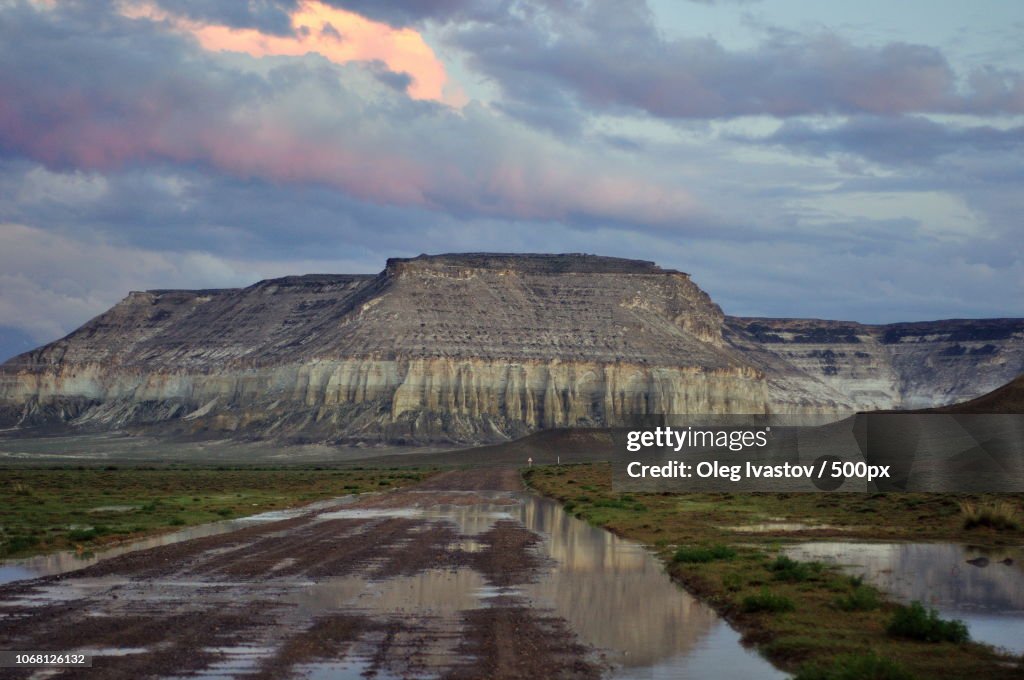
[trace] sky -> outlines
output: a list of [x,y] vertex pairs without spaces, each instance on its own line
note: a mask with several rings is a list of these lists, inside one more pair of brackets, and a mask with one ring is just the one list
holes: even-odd
[[131,290],[244,286],[269,277],[315,272],[372,273],[389,258],[458,251],[581,252],[640,258],[689,273],[729,315],[838,318],[872,323],[1024,315],[1024,4],[1010,0],[647,0],[0,0],[0,335],[19,347],[56,339],[114,304]]

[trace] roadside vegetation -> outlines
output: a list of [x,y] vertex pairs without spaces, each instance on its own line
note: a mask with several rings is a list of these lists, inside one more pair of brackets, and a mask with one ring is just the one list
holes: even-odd
[[962,501],[958,504],[963,518],[963,527],[967,530],[978,528],[990,528],[996,530],[1019,531],[1022,527],[1015,504],[1005,501],[992,501],[984,502]]
[[106,468],[0,469],[0,557],[6,558],[64,549],[91,552],[113,543],[179,529],[183,527],[302,505],[321,499],[400,487],[419,482],[434,472],[430,470],[402,469],[225,468],[217,469],[151,468],[110,466]]
[[[1024,533],[1019,525],[999,520],[970,521],[965,507],[974,508],[979,515],[1017,518],[1024,495],[892,494],[729,494],[614,493],[609,464],[584,465],[536,467],[523,473],[528,484],[545,495],[558,499],[571,514],[622,536],[648,544],[665,562],[669,575],[714,608],[779,668],[795,673],[798,680],[844,680],[849,679],[906,680],[932,678],[1020,678],[1022,668],[990,648],[970,641],[962,622],[947,621],[920,604],[898,605],[860,578],[850,576],[827,564],[793,559],[782,552],[786,543],[825,539],[898,540],[946,540],[992,545],[1024,545]],[[794,532],[787,524],[800,523],[800,532]]]

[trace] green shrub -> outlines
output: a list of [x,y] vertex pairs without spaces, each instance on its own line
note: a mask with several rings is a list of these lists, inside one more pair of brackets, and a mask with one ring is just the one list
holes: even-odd
[[32,535],[19,535],[10,537],[3,545],[3,552],[7,554],[12,554],[35,547],[39,542],[39,537]]
[[174,517],[168,521],[168,526],[183,526],[186,524],[185,520],[179,517]]
[[887,628],[887,633],[891,636],[936,643],[943,642],[963,643],[969,640],[969,634],[966,626],[962,621],[941,619],[935,609],[927,609],[919,602],[915,601],[908,606],[899,606],[895,612]]
[[793,611],[795,607],[794,603],[787,597],[763,589],[759,594],[747,596],[742,600],[742,610],[747,613],[766,612],[778,613],[783,612]]
[[824,565],[817,562],[800,562],[792,559],[784,555],[779,555],[776,560],[768,565],[768,569],[773,572],[774,578],[781,581],[798,582],[806,581],[812,578],[823,570]]
[[1017,530],[1021,528],[1021,523],[1017,516],[1016,508],[1010,503],[1005,501],[978,504],[967,502],[959,503],[960,512],[963,518],[963,527],[968,530],[979,527],[986,527],[998,530]]
[[849,595],[841,596],[834,600],[834,606],[843,611],[870,611],[876,609],[880,606],[880,602],[877,591],[873,588],[869,586],[858,585]]
[[677,563],[706,563],[717,560],[728,560],[736,557],[736,551],[724,545],[713,545],[709,546],[686,546],[678,548],[672,560]]
[[879,657],[873,653],[866,654],[854,654],[837,657],[830,666],[813,665],[802,667],[793,680],[914,680],[914,676],[895,661]]

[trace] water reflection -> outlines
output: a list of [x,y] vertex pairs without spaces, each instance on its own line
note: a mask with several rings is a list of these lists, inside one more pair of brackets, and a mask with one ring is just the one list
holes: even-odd
[[[641,547],[568,515],[553,501],[523,493],[511,504],[507,495],[483,504],[388,509],[356,510],[330,507],[319,519],[356,516],[374,519],[393,515],[451,523],[462,537],[457,543],[465,550],[480,550],[477,537],[503,519],[517,520],[542,537],[538,549],[546,559],[537,580],[507,588],[494,587],[481,573],[467,566],[449,569],[429,569],[413,575],[375,579],[376,563],[356,573],[322,581],[271,579],[259,584],[216,581],[217,588],[244,587],[249,594],[258,585],[266,594],[295,605],[287,616],[297,625],[321,614],[364,610],[374,618],[401,618],[424,623],[435,637],[422,659],[428,675],[442,672],[458,654],[465,610],[493,606],[496,596],[516,596],[567,621],[581,642],[602,652],[613,667],[612,678],[785,678],[755,653],[740,646],[739,635],[711,610],[671,582],[659,561]],[[68,553],[44,556],[3,566],[8,581],[75,569],[117,554],[224,532],[282,516],[277,513],[192,528],[124,546],[84,560]],[[304,667],[312,676],[345,667],[357,675],[365,670],[357,659],[374,651],[373,640],[356,640],[346,662]],[[247,647],[211,671],[213,675],[233,676],[252,665],[266,652]],[[149,603],[160,597],[179,597],[176,588],[199,588],[210,584],[163,579],[158,592],[146,587],[144,596]],[[78,598],[92,588],[111,588],[112,579],[76,579],[51,585],[50,589],[75,588]],[[45,587],[34,595],[40,600],[74,599],[75,593],[53,593]]]
[[525,590],[534,598],[553,607],[590,645],[620,651],[619,662],[627,666],[649,666],[661,660],[693,649],[720,621],[714,612],[673,584],[657,561],[641,547],[570,516],[554,503],[532,497],[521,508],[521,519],[527,527],[547,537],[546,550],[558,563],[537,583],[526,586]]
[[[739,636],[711,610],[671,582],[660,563],[642,547],[566,514],[554,501],[526,494],[518,496],[519,505],[509,505],[507,499],[494,498],[495,504],[443,506],[413,511],[418,518],[452,522],[462,535],[473,537],[487,531],[500,519],[516,519],[544,538],[539,550],[549,560],[536,581],[499,589],[488,584],[480,573],[465,567],[452,570],[430,570],[411,576],[374,580],[358,574],[315,583],[292,600],[310,614],[356,608],[379,614],[427,617],[452,633],[451,643],[456,639],[462,611],[489,606],[490,597],[512,594],[526,599],[566,620],[583,643],[601,650],[615,667],[613,678],[776,678],[786,677],[754,653],[739,645]],[[409,509],[375,510],[375,517],[393,513],[408,517]],[[345,510],[330,516],[347,516],[354,511]],[[471,538],[464,547],[479,548]]]
[[612,676],[624,678],[786,678],[756,654],[740,646],[739,635],[714,613],[671,581],[660,563],[642,547],[566,514],[555,501],[527,495],[519,509],[519,519],[529,528],[546,537],[544,549],[554,560],[554,566],[536,582],[524,586],[524,591],[541,604],[547,604],[567,620],[585,643],[609,651],[609,658],[620,667]]
[[844,566],[847,571],[865,576],[868,581],[903,602],[917,600],[937,609],[945,616],[960,618],[967,623],[973,639],[1006,648],[1015,653],[1024,653],[1024,548],[1010,548],[990,550],[948,543],[887,544],[883,543],[817,542],[797,545],[786,550],[790,555],[799,559],[830,561]]

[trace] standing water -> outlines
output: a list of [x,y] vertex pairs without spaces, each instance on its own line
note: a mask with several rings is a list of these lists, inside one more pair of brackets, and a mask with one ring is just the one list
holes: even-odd
[[958,618],[966,623],[973,640],[1002,648],[1016,654],[1024,654],[1024,548],[1008,548],[988,550],[954,543],[897,543],[817,542],[797,545],[786,550],[795,559],[835,562],[849,573],[862,576],[870,583],[901,602],[919,601],[938,610],[945,618]]
[[[373,621],[414,621],[430,630],[428,649],[415,649],[418,666],[402,670],[400,677],[437,678],[462,658],[467,612],[486,611],[515,599],[539,615],[563,620],[609,677],[625,679],[725,679],[787,677],[740,643],[739,635],[721,618],[671,581],[660,562],[641,546],[567,515],[556,502],[529,494],[494,493],[482,498],[483,502],[435,504],[411,502],[395,507],[338,507],[312,514],[303,527],[287,528],[243,545],[218,548],[190,557],[168,571],[159,562],[153,576],[86,578],[69,573],[58,583],[43,583],[34,594],[20,595],[24,604],[37,605],[88,597],[101,604],[92,615],[180,615],[181,611],[199,606],[225,610],[252,601],[264,612],[273,611],[272,624],[238,641],[197,650],[219,660],[190,672],[191,677],[232,678],[251,674],[280,652],[283,640],[309,628],[312,622],[341,613]],[[251,559],[261,560],[260,541],[273,545],[319,536],[317,527],[332,527],[340,521],[352,532],[331,540],[340,548],[362,536],[375,537],[380,525],[396,521],[418,523],[407,540],[412,545],[434,527],[446,526],[457,531],[454,548],[463,555],[486,549],[483,535],[500,522],[520,524],[541,538],[532,549],[541,564],[530,577],[501,586],[467,561],[381,575],[390,555],[385,549],[339,576],[314,577],[300,570],[309,554],[279,552],[269,570],[247,579],[240,578]],[[304,677],[391,677],[391,668],[375,663],[386,643],[378,626],[370,625],[342,653],[342,658],[310,660],[291,668]],[[17,580],[74,568],[74,562],[45,559],[6,566],[8,578]],[[142,655],[162,649],[159,642],[121,652]],[[197,528],[177,534],[177,541],[211,534]],[[250,553],[248,561],[230,560],[233,551]],[[108,559],[102,553],[89,561]]]

